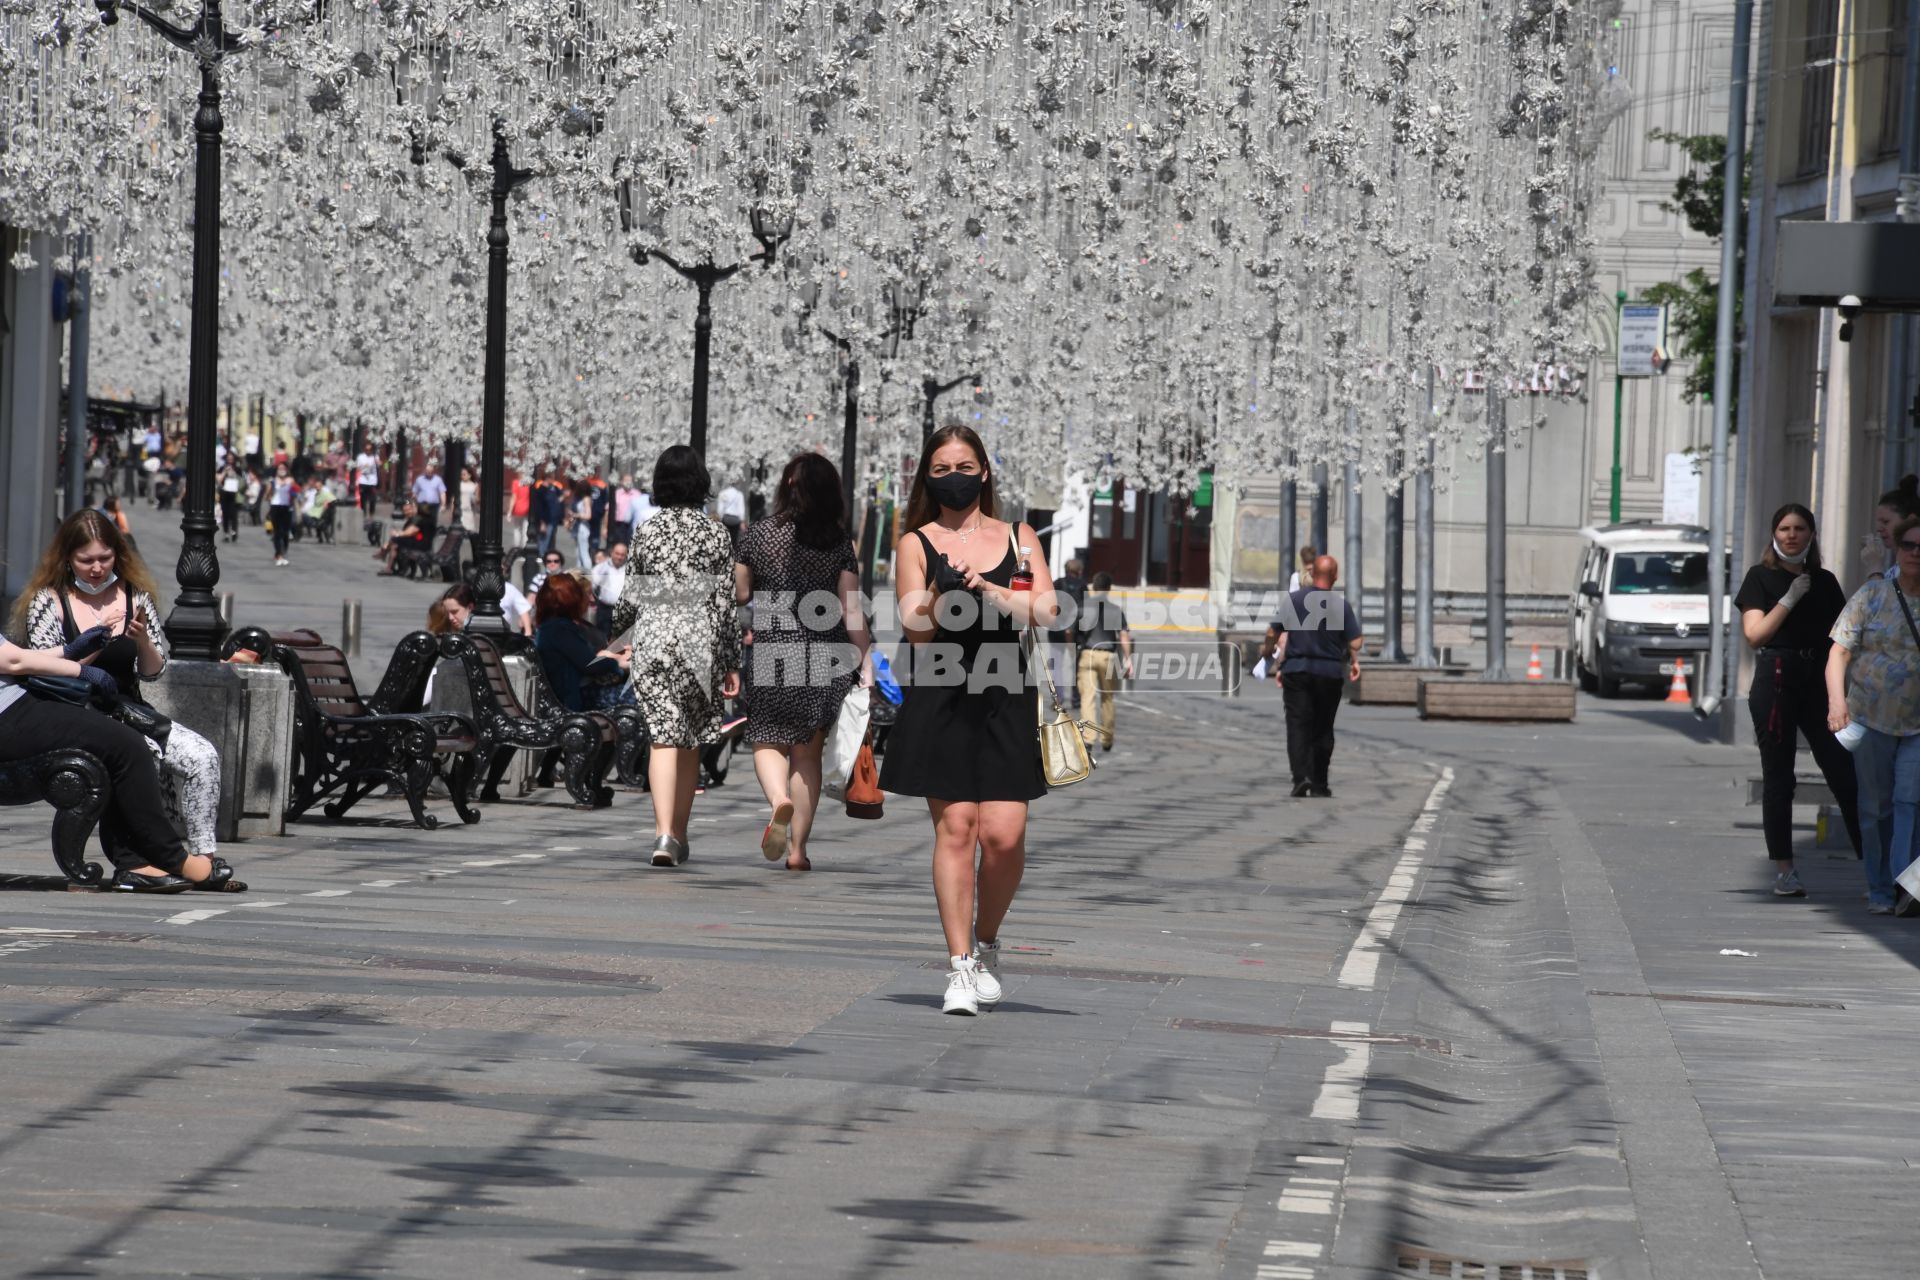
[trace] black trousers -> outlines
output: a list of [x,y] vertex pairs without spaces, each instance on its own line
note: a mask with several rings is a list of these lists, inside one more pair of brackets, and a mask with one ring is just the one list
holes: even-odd
[[1795,760],[1799,736],[1804,736],[1814,759],[1834,795],[1857,857],[1861,848],[1856,796],[1856,778],[1852,756],[1837,740],[1827,725],[1829,706],[1824,676],[1824,662],[1818,658],[1761,652],[1758,656],[1748,699],[1763,768],[1762,823],[1769,858],[1781,861],[1793,860],[1792,811],[1795,789]]
[[122,870],[148,864],[176,873],[186,856],[186,848],[167,815],[156,762],[141,735],[94,710],[43,699],[28,693],[0,715],[0,761],[10,761],[61,748],[80,748],[98,757],[107,766],[113,791],[102,825],[114,833],[110,858]]
[[1328,786],[1328,771],[1335,744],[1334,723],[1343,693],[1344,681],[1341,677],[1283,673],[1283,690],[1288,758],[1293,782],[1322,787]]
[[229,492],[222,490],[219,495],[222,531],[230,535],[237,535],[239,527],[238,523],[240,495],[236,492]]
[[272,544],[276,558],[286,558],[293,525],[292,507],[275,504],[269,507],[269,518],[272,523]]

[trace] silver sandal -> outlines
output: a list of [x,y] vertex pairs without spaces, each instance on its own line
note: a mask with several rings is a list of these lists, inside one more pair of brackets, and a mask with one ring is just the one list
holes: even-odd
[[655,867],[673,867],[685,862],[691,854],[688,844],[667,835],[661,835],[656,838],[651,861]]

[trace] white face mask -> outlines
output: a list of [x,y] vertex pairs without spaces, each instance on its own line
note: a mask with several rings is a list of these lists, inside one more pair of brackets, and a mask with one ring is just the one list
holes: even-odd
[[1777,539],[1774,539],[1772,546],[1774,553],[1782,564],[1795,567],[1802,565],[1807,558],[1807,551],[1811,548],[1811,543],[1797,556],[1790,555],[1782,549]]
[[118,582],[118,573],[109,575],[104,581],[96,585],[77,575],[73,575],[73,582],[75,587],[84,593],[91,596],[100,594],[109,590]]

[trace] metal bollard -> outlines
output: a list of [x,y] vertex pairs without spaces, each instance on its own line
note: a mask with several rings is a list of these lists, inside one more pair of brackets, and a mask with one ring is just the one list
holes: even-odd
[[361,633],[362,611],[361,601],[353,598],[345,598],[342,603],[342,616],[341,631],[343,652],[350,657],[359,656],[361,648]]
[[230,629],[233,624],[235,600],[235,593],[227,592],[220,595],[218,605],[218,615],[222,623]]

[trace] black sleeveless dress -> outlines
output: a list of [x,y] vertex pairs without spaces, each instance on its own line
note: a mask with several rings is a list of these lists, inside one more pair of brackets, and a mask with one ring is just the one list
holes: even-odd
[[[950,629],[941,621],[931,641],[910,646],[911,672],[900,672],[905,695],[883,757],[879,783],[885,792],[958,802],[1029,801],[1047,793],[1037,739],[1037,691],[1029,681],[1017,623],[980,607],[976,597],[969,607],[954,600],[967,624]],[[925,551],[930,589],[936,593],[936,621],[946,613],[939,605],[952,593],[971,596],[949,563],[917,529]],[[1017,564],[1010,544],[1000,564],[981,575],[995,585],[1008,586]]]

